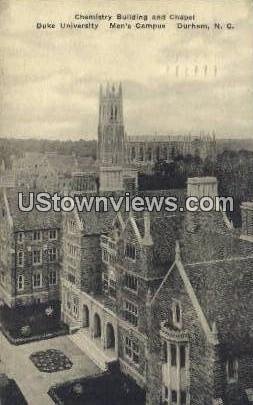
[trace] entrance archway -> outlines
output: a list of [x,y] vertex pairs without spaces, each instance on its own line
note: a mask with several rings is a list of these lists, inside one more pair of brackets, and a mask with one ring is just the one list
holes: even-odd
[[94,338],[100,338],[101,336],[101,320],[98,314],[96,313],[94,316]]
[[108,348],[115,349],[115,336],[114,329],[111,323],[107,323],[106,330],[106,347]]
[[84,328],[88,328],[90,324],[89,317],[89,309],[87,305],[83,305],[83,326]]

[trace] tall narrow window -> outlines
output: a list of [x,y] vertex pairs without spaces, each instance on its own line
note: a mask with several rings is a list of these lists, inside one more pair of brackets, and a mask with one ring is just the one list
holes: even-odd
[[136,256],[136,250],[134,245],[130,243],[126,243],[125,248],[125,256],[130,259],[135,260]]
[[227,360],[226,368],[227,374],[227,380],[229,383],[234,382],[238,380],[238,361],[235,359],[230,358],[230,359]]
[[172,307],[173,322],[174,326],[180,329],[182,328],[182,316],[181,303],[179,301],[175,300],[173,300]]
[[50,270],[49,277],[49,285],[56,285],[57,283],[57,277],[56,272],[57,271],[53,270],[51,272]]
[[57,238],[57,231],[56,229],[53,229],[49,230],[49,239],[52,240],[56,240]]
[[32,252],[33,264],[41,264],[42,262],[42,257],[41,250],[35,250]]
[[55,262],[57,259],[57,251],[55,247],[53,248],[48,249],[48,256],[49,262]]
[[177,404],[177,391],[173,390],[171,392],[171,400],[173,405],[176,404]]
[[186,401],[187,397],[186,391],[181,391],[181,405],[186,405]]
[[186,353],[185,346],[181,345],[183,346],[180,346],[180,367],[183,368],[185,367],[186,359]]
[[132,340],[131,338],[127,337],[125,339],[125,352],[126,356],[136,364],[139,364],[139,347],[138,343]]
[[125,301],[125,320],[131,323],[132,325],[137,326],[138,324],[138,307],[132,303],[128,301]]
[[23,266],[24,258],[24,253],[23,251],[19,251],[18,254],[17,259],[17,263],[19,267],[22,267]]
[[34,231],[33,234],[33,239],[34,241],[38,241],[41,240],[42,235],[41,231]]
[[177,349],[175,344],[171,344],[171,366],[177,366]]
[[17,286],[18,291],[20,291],[24,289],[24,277],[23,275],[19,275],[18,277]]
[[162,361],[165,363],[167,363],[168,359],[168,352],[167,343],[165,340],[162,345]]
[[34,288],[38,288],[42,287],[42,275],[39,271],[37,274],[36,272],[33,276],[33,286]]

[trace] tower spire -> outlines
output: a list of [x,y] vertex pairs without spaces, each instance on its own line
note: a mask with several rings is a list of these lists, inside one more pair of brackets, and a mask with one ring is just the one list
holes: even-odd
[[121,83],[107,82],[105,93],[100,85],[99,108],[98,144],[98,158],[103,165],[108,164],[122,165],[125,157],[125,134],[123,120],[122,86]]

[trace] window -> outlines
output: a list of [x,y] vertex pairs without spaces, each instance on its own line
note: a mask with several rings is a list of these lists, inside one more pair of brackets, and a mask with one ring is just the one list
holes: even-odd
[[167,363],[168,359],[168,348],[167,343],[165,340],[162,345],[162,361],[165,363]]
[[181,405],[186,405],[187,396],[186,391],[181,391]]
[[76,278],[75,280],[75,276],[71,273],[68,273],[68,277],[67,277],[69,282],[73,284],[75,284]]
[[186,363],[186,353],[185,346],[181,345],[180,348],[180,368],[184,368]]
[[24,289],[24,276],[22,275],[18,275],[17,286],[18,291],[20,291]]
[[24,253],[23,251],[19,251],[17,255],[17,264],[19,267],[23,267],[24,261]]
[[138,281],[137,277],[134,276],[126,273],[125,276],[125,286],[130,289],[134,291],[137,291],[138,287]]
[[168,388],[169,387],[165,386],[163,387],[163,391],[164,401],[165,399],[167,405],[168,401],[167,403],[168,400],[169,394]]
[[136,250],[134,245],[129,243],[126,243],[125,248],[125,256],[133,260],[135,260],[136,256]]
[[116,259],[115,255],[114,255],[110,253],[105,249],[102,249],[102,257],[103,263],[104,261],[107,265],[108,264],[114,265],[116,261]]
[[238,361],[234,359],[231,358],[227,360],[226,368],[227,374],[227,380],[229,383],[234,382],[236,382],[238,379]]
[[114,272],[111,270],[109,274],[103,273],[103,290],[106,294],[107,292],[109,296],[113,298],[116,298],[116,278]]
[[32,253],[32,258],[33,264],[40,264],[42,263],[42,259],[41,250],[34,250]]
[[22,232],[18,232],[17,239],[18,243],[22,243],[24,238],[24,233]]
[[177,366],[177,349],[175,344],[171,344],[171,366]]
[[103,289],[106,294],[108,291],[108,275],[105,273],[103,273]]
[[171,392],[171,398],[172,404],[177,404],[177,391],[173,390]]
[[116,281],[114,279],[110,278],[109,281],[109,294],[112,298],[116,298]]
[[57,238],[57,230],[55,229],[51,229],[53,230],[49,230],[49,239],[52,240],[56,240]]
[[131,339],[127,337],[126,336],[125,343],[125,352],[126,356],[134,362],[134,363],[139,364],[139,345]]
[[33,240],[36,241],[40,241],[41,239],[41,231],[34,231],[33,234]]
[[75,298],[73,300],[73,312],[75,317],[78,317],[78,300],[79,299]]
[[42,287],[42,275],[39,271],[37,274],[36,272],[33,276],[33,287],[36,288]]
[[49,277],[49,285],[56,285],[57,283],[57,277],[56,272],[57,271],[53,270],[51,272],[50,270]]
[[173,318],[173,322],[175,326],[181,329],[182,327],[182,317],[181,304],[180,302],[175,300],[174,302],[173,300],[172,308]]
[[49,262],[55,262],[57,259],[57,250],[55,247],[53,248],[48,249],[48,256]]
[[137,326],[138,322],[138,310],[137,306],[132,303],[128,301],[125,301],[125,319],[132,324],[132,325]]

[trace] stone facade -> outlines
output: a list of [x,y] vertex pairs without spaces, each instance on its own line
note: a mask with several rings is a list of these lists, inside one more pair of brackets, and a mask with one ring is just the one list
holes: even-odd
[[[129,214],[118,213],[97,219],[93,213],[65,215],[78,230],[78,242],[70,227],[64,227],[64,240],[75,242],[82,252],[76,263],[74,278],[63,271],[62,282],[62,319],[69,324],[74,333],[71,337],[103,370],[116,360],[119,364],[121,371],[135,380],[139,386],[146,390],[146,405],[180,405],[247,404],[252,388],[252,350],[250,333],[252,308],[251,270],[252,266],[252,242],[240,240],[221,212],[201,213],[182,214],[170,215],[164,211],[159,213]],[[188,196],[197,183],[199,192],[206,193],[207,184],[211,195],[216,194],[217,184],[214,178],[188,180]],[[66,247],[63,256],[70,255]]]
[[1,260],[0,283],[1,298],[6,305],[13,307],[35,303],[41,303],[60,299],[60,285],[61,237],[61,232],[60,219],[55,215],[51,215],[43,217],[35,212],[28,219],[27,214],[19,212],[16,206],[17,198],[17,189],[9,189],[7,190],[2,190],[0,199],[1,207],[1,213],[0,217],[1,225]]

